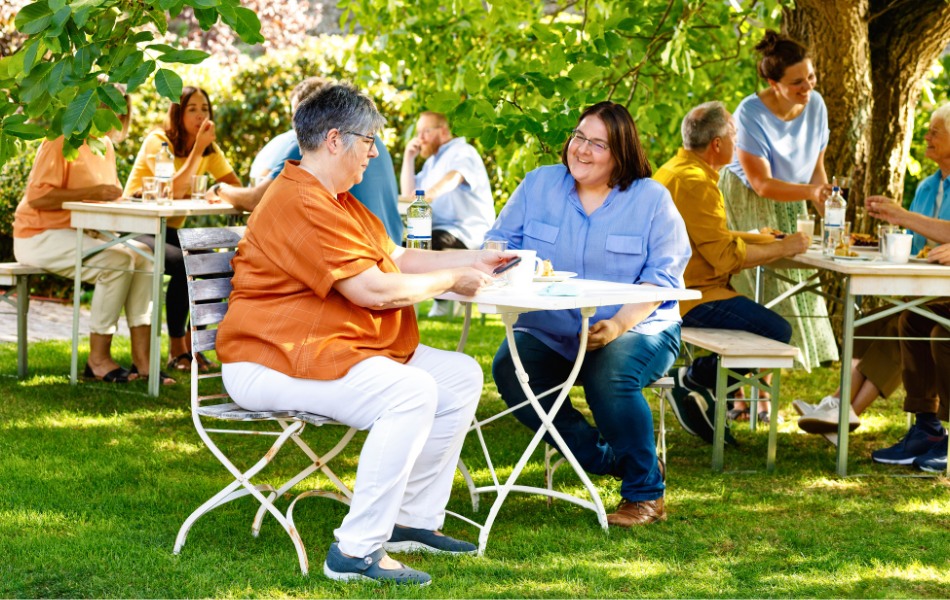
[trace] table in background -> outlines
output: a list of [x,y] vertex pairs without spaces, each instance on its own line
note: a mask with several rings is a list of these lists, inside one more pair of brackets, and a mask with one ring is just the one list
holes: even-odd
[[[81,292],[81,270],[84,259],[114,245],[122,244],[153,262],[152,315],[150,346],[150,360],[148,390],[150,395],[158,396],[162,378],[158,376],[161,365],[162,284],[164,272],[164,250],[166,239],[166,222],[167,218],[209,215],[238,215],[244,212],[225,203],[211,204],[187,200],[177,200],[170,206],[160,206],[155,203],[125,201],[113,202],[65,202],[62,209],[71,210],[71,226],[77,230],[76,264],[74,278],[74,308],[72,352],[70,378],[71,386],[76,384],[78,375],[79,307]],[[154,255],[126,243],[142,234],[153,234],[156,239]],[[84,251],[82,242],[84,229],[96,230],[107,243]]]
[[[853,354],[854,328],[887,317],[904,310],[910,310],[933,320],[950,330],[950,321],[938,316],[921,306],[933,299],[950,296],[950,267],[922,262],[895,264],[879,261],[842,261],[824,257],[819,247],[812,247],[806,253],[758,267],[756,282],[756,301],[761,302],[763,275],[767,274],[792,284],[792,288],[765,304],[769,308],[790,297],[801,293],[812,292],[842,305],[844,314],[841,365],[840,398],[851,398],[851,365]],[[786,269],[816,269],[833,273],[840,285],[842,297],[835,297],[821,290],[818,272],[799,284],[777,272]],[[839,407],[839,418],[837,456],[837,474],[843,477],[847,475],[847,462],[850,402],[841,401]],[[854,301],[858,296],[877,296],[892,304],[887,310],[854,320],[860,304]],[[855,249],[860,255],[877,257],[877,251]],[[863,337],[861,339],[887,339]],[[913,297],[906,302],[903,297]]]
[[[606,513],[597,491],[553,425],[552,419],[566,400],[576,380],[585,356],[590,317],[594,316],[598,307],[626,304],[698,299],[702,296],[699,291],[576,279],[571,279],[580,289],[580,296],[542,296],[537,293],[549,284],[545,283],[533,283],[529,286],[488,291],[472,297],[449,293],[441,295],[439,299],[459,301],[465,305],[465,322],[457,351],[463,352],[471,322],[471,307],[474,302],[482,314],[501,314],[516,371],[527,400],[479,422],[476,416],[472,428],[478,436],[494,485],[476,488],[469,474],[459,463],[472,495],[473,505],[477,506],[477,495],[492,491],[498,494],[492,506],[485,524],[481,525],[454,513],[453,515],[479,528],[479,555],[484,553],[492,525],[508,494],[513,491],[538,494],[568,501],[594,511],[603,529],[607,530]],[[536,396],[528,385],[529,377],[522,365],[515,342],[513,327],[520,313],[544,310],[565,310],[580,309],[582,317],[579,352],[565,382]],[[530,403],[543,423],[504,484],[500,483],[489,454],[481,427]],[[517,479],[545,433],[550,433],[557,443],[559,449],[582,481],[591,497],[589,502],[568,494],[542,488],[515,485]],[[550,412],[545,412],[537,400],[560,390]]]

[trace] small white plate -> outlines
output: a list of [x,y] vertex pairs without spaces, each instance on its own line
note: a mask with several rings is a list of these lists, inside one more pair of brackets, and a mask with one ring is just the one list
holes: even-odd
[[866,262],[873,261],[877,259],[877,257],[867,256],[859,256],[855,257],[849,256],[832,256],[833,260],[844,262]]
[[909,259],[910,262],[928,264],[939,264],[937,263],[929,263],[927,258],[923,258],[911,257]]
[[546,277],[542,276],[537,276],[533,278],[533,282],[560,282],[577,276],[577,273],[572,272],[560,271],[554,271],[555,275]]

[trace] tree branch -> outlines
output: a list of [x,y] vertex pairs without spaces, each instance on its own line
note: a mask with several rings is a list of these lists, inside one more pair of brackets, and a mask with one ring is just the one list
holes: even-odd
[[869,23],[887,12],[903,4],[910,2],[912,0],[893,0],[892,2],[880,11],[869,16],[864,20]]

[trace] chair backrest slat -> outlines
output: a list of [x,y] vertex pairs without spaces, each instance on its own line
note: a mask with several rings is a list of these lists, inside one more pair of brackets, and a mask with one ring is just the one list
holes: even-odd
[[182,249],[187,251],[202,250],[212,250],[237,247],[238,243],[243,239],[246,227],[214,227],[210,228],[203,228],[183,229],[177,230]]
[[218,330],[216,329],[208,329],[206,330],[198,330],[192,334],[192,341],[193,351],[198,352],[213,350],[215,350],[216,339]]
[[196,326],[210,325],[219,323],[223,320],[228,308],[228,303],[214,303],[212,304],[205,304],[197,305],[192,309],[191,318]]
[[227,299],[232,289],[231,278],[217,278],[219,279],[200,280],[189,282],[193,297],[193,302]]
[[198,254],[190,254],[188,258],[190,263],[190,272],[192,276],[202,276],[216,274],[229,274],[233,272],[230,262],[237,252],[228,250],[227,252],[210,252]]

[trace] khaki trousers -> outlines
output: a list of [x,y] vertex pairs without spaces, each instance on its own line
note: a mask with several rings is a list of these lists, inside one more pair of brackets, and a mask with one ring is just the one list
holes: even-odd
[[[948,408],[950,408],[950,341],[939,341],[940,338],[950,338],[950,331],[935,321],[909,311],[904,311],[901,315],[899,326],[900,337],[931,338],[919,341],[900,340],[903,382],[907,394],[904,406],[906,413],[934,412],[941,421],[948,421]],[[926,305],[937,315],[946,318],[950,318],[950,300],[942,299]]]
[[[118,320],[124,307],[129,328],[150,324],[152,311],[151,296],[153,262],[122,245],[115,245],[88,258],[81,269],[81,281],[95,283],[91,310],[90,333],[110,336],[116,332]],[[73,279],[75,271],[77,230],[70,228],[48,230],[29,238],[14,238],[14,254],[17,261],[22,264],[42,268],[52,273]],[[105,244],[106,240],[98,238],[95,231],[83,235],[83,250]],[[106,267],[114,269],[134,269],[148,273],[133,273],[122,271],[103,270],[95,267]],[[129,241],[134,245],[151,254],[151,250],[145,245],[135,241]]]

